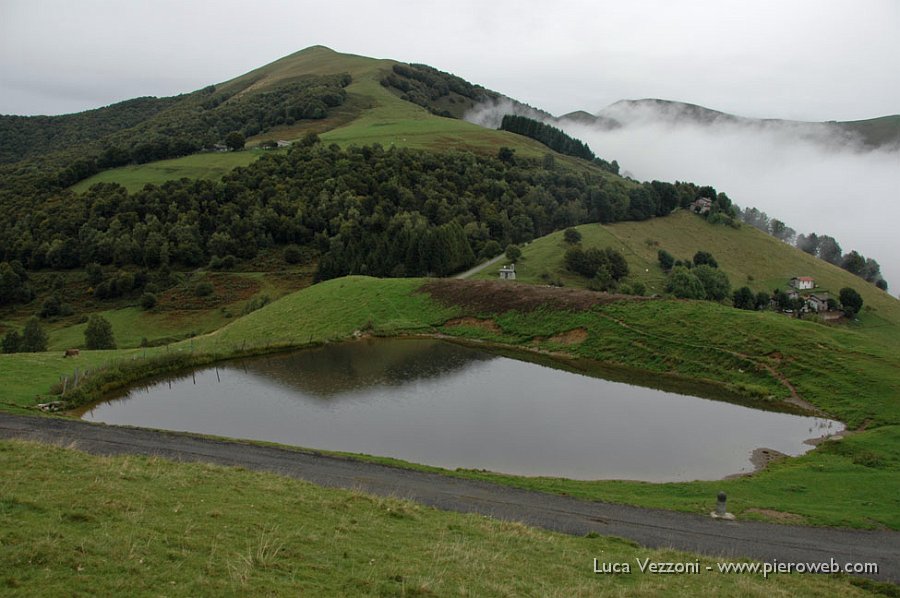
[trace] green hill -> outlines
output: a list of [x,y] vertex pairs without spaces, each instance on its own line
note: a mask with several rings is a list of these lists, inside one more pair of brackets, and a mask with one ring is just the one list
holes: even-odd
[[[811,406],[848,424],[854,432],[795,459],[783,459],[748,477],[711,482],[656,484],[514,477],[483,471],[432,471],[583,498],[705,513],[716,491],[728,491],[731,510],[746,518],[780,519],[819,525],[899,528],[900,394],[899,303],[866,282],[749,227],[714,225],[685,211],[638,222],[580,225],[584,246],[615,247],[625,255],[631,271],[626,283],[641,282],[655,295],[665,283],[655,255],[661,248],[684,260],[700,250],[712,252],[733,285],[769,291],[795,276],[814,276],[824,290],[854,286],[867,302],[859,323],[828,326],[773,313],[744,311],[709,302],[601,294],[578,289],[587,282],[564,270],[562,229],[585,222],[632,217],[636,203],[656,214],[643,188],[584,160],[556,154],[535,140],[450,118],[491,92],[429,67],[343,54],[317,45],[215,86],[171,99],[141,101],[63,120],[14,122],[31,146],[0,172],[0,334],[21,329],[28,316],[41,315],[52,352],[0,354],[0,409],[33,412],[38,402],[63,399],[73,407],[138,380],[232,357],[347,340],[363,335],[425,335],[446,337],[629,382],[759,406]],[[16,495],[0,502],[0,516],[30,525],[12,539],[11,560],[43,567],[25,582],[62,566],[80,580],[81,555],[136,542],[108,511],[136,492],[154,503],[136,521],[176,533],[168,484],[186,488],[188,478],[206,475],[209,500],[222,501],[212,482],[247,485],[247,497],[266,497],[273,486],[319,504],[327,522],[301,538],[267,527],[250,511],[198,514],[231,522],[228,534],[193,517],[191,539],[226,560],[190,561],[164,547],[151,557],[179,563],[158,568],[157,578],[190,577],[197,591],[244,591],[253,566],[272,592],[284,587],[282,547],[318,541],[383,509],[394,522],[380,522],[375,534],[383,538],[431,524],[430,533],[457,532],[469,523],[412,507],[361,500],[348,519],[335,516],[334,502],[350,500],[333,493],[317,494],[277,480],[168,464],[114,462],[117,479],[100,483],[115,496],[101,507],[81,502],[83,481],[98,480],[111,463],[57,451],[38,454],[42,479],[34,479],[30,446],[1,445]],[[106,169],[64,191],[54,167],[84,175],[72,153],[103,150],[113,140],[129,152],[154,142],[168,128],[177,135],[242,129],[252,147],[267,139],[322,139],[284,150],[203,153]],[[553,579],[538,567],[533,579],[470,586],[465,580],[466,559],[453,564],[436,583],[412,575],[420,563],[414,559],[395,570],[380,564],[371,570],[392,582],[366,588],[384,594],[403,593],[405,577],[413,590],[533,593]],[[517,269],[524,284],[404,277],[451,274],[511,243],[527,243]],[[76,363],[61,350],[83,346],[87,316],[100,313],[110,321],[120,349],[81,352]],[[513,534],[537,564],[547,560],[535,550],[553,536],[516,528]],[[495,526],[476,533],[471,543],[486,554],[500,532]],[[34,510],[29,497],[52,481],[53,505]],[[323,563],[344,562],[349,552],[326,541]],[[111,523],[103,538],[80,533],[94,520]],[[412,555],[429,550],[414,533],[402,543]],[[315,574],[336,595],[358,589]],[[204,568],[217,579],[230,573],[233,583],[197,581]],[[57,139],[30,133],[53,125],[66,135]],[[46,535],[46,509],[65,527]],[[662,578],[644,590],[652,594],[673,590]],[[827,591],[797,577],[792,590]],[[122,578],[114,570],[104,586],[119,592]],[[160,483],[146,480],[146,467],[165,472]],[[354,455],[413,469],[422,465]],[[84,128],[109,116],[112,120],[91,133]],[[358,550],[374,550],[373,538],[363,538]],[[5,581],[11,587],[21,582],[18,568]],[[90,566],[109,572],[105,556]],[[698,187],[684,183],[678,192],[697,193]],[[260,534],[241,545],[251,527]],[[492,268],[477,277],[496,278]]]
[[[348,97],[339,105],[330,108],[323,118],[299,119],[289,124],[279,124],[247,136],[247,145],[252,147],[267,139],[297,140],[309,133],[316,133],[326,142],[342,145],[367,145],[378,143],[386,147],[402,147],[440,151],[459,149],[495,154],[503,146],[515,149],[521,156],[540,157],[551,151],[543,145],[522,136],[481,127],[448,115],[461,116],[464,107],[473,105],[473,100],[451,91],[424,107],[417,104],[409,96],[382,82],[394,74],[394,68],[405,66],[395,61],[339,53],[322,46],[313,46],[215,86],[216,93],[229,97],[230,102],[246,101],[255,95],[263,94],[309,77],[331,77],[349,73],[351,81],[344,89]],[[105,171],[80,181],[73,189],[81,192],[97,182],[120,182],[132,190],[141,188],[146,183],[159,184],[167,171],[175,178],[218,178],[239,162],[246,163],[259,156],[255,153],[240,159],[226,153],[213,153],[167,160],[163,166],[156,163],[127,166]],[[585,165],[568,157],[559,156],[561,163],[584,170]],[[486,90],[484,97],[495,97],[500,95]],[[435,111],[446,112],[448,116],[438,116]]]
[[632,113],[643,115],[654,114],[660,121],[675,125],[684,124],[707,126],[730,124],[752,127],[782,127],[793,135],[806,136],[814,140],[831,143],[835,139],[858,144],[870,149],[885,149],[891,151],[900,148],[900,114],[855,121],[835,121],[817,122],[776,119],[762,119],[739,116],[689,103],[659,99],[650,98],[637,100],[621,100],[609,106],[595,116],[581,110],[560,117],[586,124],[592,124],[607,129],[617,128],[630,119]]
[[[900,301],[869,283],[838,267],[809,255],[750,226],[742,226],[738,229],[710,223],[686,210],[680,210],[669,216],[638,222],[621,222],[607,225],[589,224],[574,227],[582,234],[584,247],[612,247],[621,251],[628,261],[630,273],[625,282],[641,281],[649,294],[665,292],[665,275],[659,266],[657,255],[658,249],[665,249],[677,259],[690,260],[697,251],[711,252],[735,289],[745,285],[756,291],[771,291],[777,288],[786,288],[791,277],[810,276],[816,279],[818,290],[827,291],[835,298],[842,287],[854,287],[862,296],[867,306],[860,315],[863,326],[872,333],[891,340],[900,327]],[[588,280],[566,270],[563,257],[568,246],[560,231],[538,239],[524,247],[522,258],[517,265],[517,280],[536,284],[545,284],[549,281],[561,281],[565,286],[586,287]],[[480,279],[497,278],[496,269],[510,262],[505,260],[475,276]]]

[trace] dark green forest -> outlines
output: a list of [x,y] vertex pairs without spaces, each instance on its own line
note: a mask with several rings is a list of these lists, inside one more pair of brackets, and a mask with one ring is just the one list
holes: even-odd
[[610,172],[618,174],[620,165],[614,160],[610,162],[596,156],[587,144],[566,134],[560,129],[533,119],[522,116],[508,114],[503,116],[500,129],[526,136],[540,142],[556,152],[590,161]]
[[[701,188],[689,183],[634,183],[587,172],[546,166],[539,160],[517,159],[510,161],[463,152],[436,153],[376,146],[342,148],[309,143],[297,145],[286,154],[271,154],[232,172],[220,182],[182,179],[130,194],[118,184],[97,184],[81,195],[66,191],[48,194],[38,205],[31,200],[8,204],[0,218],[0,271],[4,274],[2,302],[27,300],[27,270],[84,268],[96,274],[96,294],[101,299],[139,290],[149,273],[202,266],[229,267],[270,247],[300,247],[308,255],[318,255],[318,280],[356,273],[383,276],[445,275],[462,269],[512,243],[523,243],[552,231],[587,222],[609,222],[662,215],[693,200]],[[121,276],[103,278],[110,266],[122,269]]]
[[423,64],[395,64],[390,73],[381,79],[381,84],[395,93],[405,100],[414,103],[427,109],[434,114],[447,117],[462,118],[466,111],[478,104],[499,98],[500,94],[471,83],[459,77]]
[[86,112],[60,116],[0,116],[0,175],[2,188],[20,187],[42,172],[47,180],[30,182],[40,187],[65,187],[105,169],[133,163],[143,163],[191,154],[223,142],[229,133],[237,132],[248,138],[282,124],[292,124],[297,120],[326,118],[329,109],[342,105],[346,98],[345,88],[350,82],[350,75],[327,76],[305,76],[266,91],[250,93],[232,87],[219,91],[214,85],[189,94],[167,98],[141,98]]

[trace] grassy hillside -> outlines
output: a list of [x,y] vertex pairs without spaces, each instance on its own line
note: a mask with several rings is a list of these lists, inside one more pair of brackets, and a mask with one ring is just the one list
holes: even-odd
[[[392,146],[437,151],[465,149],[494,155],[503,145],[515,149],[518,155],[537,158],[552,152],[540,143],[519,135],[480,127],[462,120],[437,116],[425,109],[402,99],[381,85],[381,80],[397,62],[339,53],[322,46],[313,46],[217,86],[218,90],[242,89],[241,94],[249,94],[266,90],[305,75],[329,75],[349,73],[353,81],[346,88],[349,97],[344,104],[330,111],[327,118],[319,120],[302,120],[292,125],[283,125],[250,138],[247,145],[252,146],[264,139],[295,140],[311,132],[319,134],[323,141],[343,146],[380,144],[387,148]],[[234,167],[248,163],[257,154],[241,153],[213,153],[126,167],[102,172],[78,183],[73,189],[79,192],[98,182],[118,182],[133,191],[148,183],[159,183],[170,178],[218,178]],[[558,162],[568,167],[603,172],[582,161],[559,155]]]
[[366,108],[349,124],[335,128],[322,136],[323,140],[340,144],[353,144],[361,145],[379,143],[387,147],[393,145],[421,149],[444,150],[454,148],[464,148],[494,152],[503,145],[515,148],[523,155],[538,157],[548,152],[546,147],[523,137],[483,128],[461,120],[436,116],[421,107],[401,99],[381,85],[381,80],[398,61],[377,59],[350,54],[339,53],[324,46],[313,46],[269,64],[223,84],[223,88],[242,86],[249,81],[255,81],[242,93],[251,93],[299,76],[349,73],[353,79],[346,91],[353,97],[365,99]]
[[[479,516],[443,512],[409,502],[320,487],[279,476],[208,465],[179,463],[140,457],[98,458],[67,449],[0,441],[0,465],[4,472],[4,492],[0,504],[0,524],[4,546],[0,559],[5,595],[192,595],[440,596],[455,595],[502,596],[593,596],[599,594],[642,596],[780,596],[865,595],[848,580],[814,575],[736,575],[705,571],[705,565],[716,567],[714,559],[668,550],[650,550],[616,538],[565,536]],[[628,562],[637,570],[635,558],[663,562],[701,562],[701,575],[597,575],[592,572],[592,558],[608,562]]]
[[[352,277],[326,282],[287,296],[212,333],[166,347],[108,352],[85,351],[77,360],[63,358],[61,353],[0,355],[0,387],[5,388],[3,402],[22,408],[48,398],[48,389],[64,375],[73,380],[73,369],[96,369],[73,397],[93,397],[97,392],[156,371],[154,357],[164,367],[203,363],[228,356],[351,338],[356,334],[441,334],[492,343],[498,346],[558,353],[571,367],[635,383],[753,402],[790,398],[789,382],[799,396],[855,429],[863,424],[868,429],[840,442],[829,442],[801,458],[782,461],[751,477],[713,482],[654,484],[630,482],[575,482],[561,479],[512,477],[482,472],[444,472],[581,497],[696,512],[707,510],[709,497],[721,488],[730,494],[735,512],[747,517],[765,517],[768,512],[788,513],[791,520],[824,525],[883,526],[899,529],[900,407],[895,399],[900,393],[900,353],[871,340],[863,331],[832,328],[768,313],[746,312],[706,302],[618,299],[584,291],[468,281],[435,281],[423,287],[423,280]],[[577,329],[584,330],[581,341],[569,344],[555,335]],[[454,323],[461,315],[486,320]],[[105,373],[96,366],[112,362]]]
[[71,190],[81,193],[96,183],[118,183],[131,192],[140,190],[147,184],[161,184],[166,181],[184,178],[217,180],[235,167],[245,166],[266,153],[263,149],[249,151],[202,153],[166,160],[157,161],[139,165],[130,165],[103,171],[72,186]]
[[[582,246],[613,247],[621,251],[627,259],[631,273],[626,281],[639,281],[645,284],[649,294],[663,292],[665,285],[665,276],[658,264],[657,251],[663,248],[678,259],[690,259],[699,250],[711,252],[735,288],[746,285],[755,291],[771,291],[776,288],[785,288],[790,278],[796,276],[813,276],[821,290],[828,290],[835,298],[840,289],[847,286],[857,289],[863,297],[866,305],[860,317],[863,326],[887,340],[893,339],[900,324],[900,301],[850,273],[807,254],[749,226],[738,229],[712,224],[684,209],[666,217],[640,222],[622,222],[609,225],[591,224],[574,227],[583,235]],[[547,284],[547,277],[560,280],[567,286],[584,287],[588,280],[565,270],[563,259],[567,247],[561,231],[536,240],[524,248],[522,258],[517,265],[517,280],[537,284]],[[492,279],[497,277],[497,269],[508,262],[502,261],[495,266],[479,273],[475,278]]]

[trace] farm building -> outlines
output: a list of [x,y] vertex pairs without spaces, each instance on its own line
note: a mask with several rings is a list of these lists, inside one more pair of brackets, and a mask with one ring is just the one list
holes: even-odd
[[712,200],[707,198],[699,198],[690,204],[690,209],[696,213],[702,215],[708,214],[710,212],[712,205]]
[[821,313],[828,311],[828,293],[816,293],[806,297],[806,305],[810,311]]
[[811,277],[793,277],[790,281],[790,286],[798,290],[809,290],[815,288],[815,280]]
[[516,280],[515,263],[508,266],[504,266],[500,268],[499,273],[500,279],[507,280]]

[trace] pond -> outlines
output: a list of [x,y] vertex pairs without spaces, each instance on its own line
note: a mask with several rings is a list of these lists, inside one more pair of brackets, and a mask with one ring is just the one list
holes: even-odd
[[593,377],[443,341],[414,339],[370,339],[313,349],[228,362],[169,378],[155,380],[88,408],[81,417],[94,421],[276,442],[316,449],[378,455],[447,468],[483,469],[517,475],[565,477],[575,479],[625,479],[655,481],[710,480],[752,470],[751,452],[763,447],[795,456],[812,448],[803,441],[842,431],[843,425],[833,420],[762,410]]

